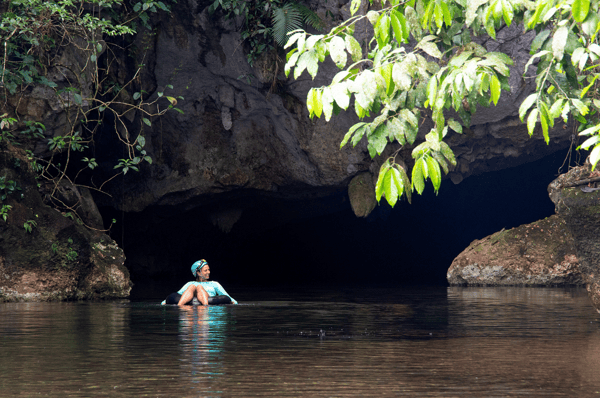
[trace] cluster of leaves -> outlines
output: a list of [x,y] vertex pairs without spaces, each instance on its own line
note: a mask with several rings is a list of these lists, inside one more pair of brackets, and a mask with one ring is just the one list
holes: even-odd
[[[118,87],[112,85],[106,90],[107,82],[111,80],[111,67],[116,57],[110,47],[110,37],[123,37],[136,33],[137,23],[149,28],[150,13],[170,10],[163,1],[143,0],[92,0],[84,2],[72,0],[11,0],[3,5],[5,9],[0,18],[0,37],[5,52],[0,55],[1,66],[0,95],[5,98],[22,95],[33,86],[44,85],[53,90],[57,101],[66,110],[67,126],[64,131],[53,131],[51,138],[46,138],[44,125],[38,121],[19,120],[18,114],[14,112],[12,116],[6,113],[0,117],[0,140],[5,139],[14,145],[20,145],[23,139],[47,139],[50,158],[34,158],[32,150],[27,150],[33,167],[43,178],[54,181],[57,187],[63,177],[75,181],[83,170],[93,170],[98,164],[96,158],[82,155],[91,148],[96,135],[107,120],[114,124],[113,130],[126,149],[127,157],[117,164],[118,173],[94,188],[101,191],[104,184],[131,169],[138,171],[141,161],[151,163],[152,159],[143,148],[145,142],[143,134],[144,126],[152,126],[151,120],[172,109],[183,112],[176,108],[178,98],[160,93],[152,99],[143,91],[133,93],[132,97],[121,95],[126,90],[132,91],[140,70],[127,82]],[[60,85],[48,78],[47,72],[57,64],[61,52],[69,46],[86,55],[87,59],[81,70],[71,70],[71,74],[63,74],[62,79],[69,81]],[[129,133],[131,126],[122,119],[127,112],[136,112],[140,122],[139,131]],[[73,159],[81,160],[84,166],[72,171]],[[128,97],[134,101],[122,101]],[[165,88],[173,90],[171,85]]]
[[61,266],[64,267],[68,267],[68,265],[76,260],[78,256],[78,252],[72,248],[74,242],[72,238],[68,238],[67,243],[63,249],[58,243],[54,243],[50,246],[54,254],[60,256]]
[[304,26],[309,26],[321,31],[324,25],[322,20],[309,8],[297,2],[288,0],[260,0],[256,1],[236,0],[215,0],[209,7],[209,13],[213,13],[219,9],[223,10],[225,18],[242,17],[241,36],[247,43],[249,48],[247,59],[251,66],[262,53],[275,50],[277,46],[283,47],[287,41],[289,33]]
[[[332,115],[348,109],[354,96],[354,110],[360,119],[369,118],[369,122],[360,122],[351,127],[341,143],[341,148],[349,142],[356,146],[366,136],[371,157],[382,154],[387,145],[394,142],[399,148],[382,165],[376,186],[376,199],[383,197],[393,206],[404,193],[410,201],[410,191],[423,192],[426,180],[430,178],[436,193],[441,185],[442,170],[446,173],[457,164],[453,152],[444,141],[450,130],[460,134],[469,123],[478,106],[497,105],[502,90],[510,91],[508,80],[512,59],[504,53],[490,52],[472,40],[473,36],[486,35],[495,40],[498,29],[522,22],[527,30],[535,30],[537,35],[532,44],[532,55],[527,68],[537,59],[537,90],[521,105],[521,119],[533,107],[527,119],[529,133],[533,134],[536,124],[540,122],[545,140],[549,140],[548,130],[559,115],[565,120],[571,115],[581,122],[581,134],[594,134],[582,147],[587,148],[596,145],[589,160],[595,165],[600,157],[600,124],[598,117],[597,71],[600,48],[597,43],[598,23],[598,0],[476,0],[382,0],[380,9],[357,15],[362,0],[352,0],[350,9],[352,16],[326,34],[311,35],[302,30],[294,31],[284,48],[294,47],[287,53],[286,76],[294,69],[294,78],[298,78],[305,70],[315,79],[320,64],[329,56],[341,70],[328,86],[311,88],[307,97],[307,105],[311,118],[324,116],[328,122]],[[412,150],[414,165],[409,179],[407,169],[394,160],[404,145],[413,145],[424,118],[423,114],[430,115],[434,126],[423,141]],[[366,18],[372,26],[374,34],[369,43],[359,43],[354,36],[355,25]],[[458,115],[459,121],[448,115]]]
[[2,206],[0,209],[0,217],[6,222],[8,217],[8,213],[12,208],[12,206],[10,205],[2,205]]
[[0,178],[0,201],[5,201],[9,195],[17,193],[17,191],[21,191],[22,189],[15,180],[7,180],[5,175]]

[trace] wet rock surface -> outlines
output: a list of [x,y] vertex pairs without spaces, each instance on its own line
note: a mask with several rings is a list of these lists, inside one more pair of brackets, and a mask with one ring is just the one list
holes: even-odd
[[45,204],[37,187],[38,183],[28,165],[24,151],[8,146],[4,142],[0,147],[0,177],[18,188],[11,191],[3,190],[7,197],[0,203],[6,211],[6,219],[0,219],[0,302],[27,301],[47,301],[89,299],[127,298],[132,287],[128,271],[124,264],[125,258],[123,252],[112,239],[102,232],[91,230]]
[[600,191],[599,186],[600,174],[598,170],[592,172],[589,164],[569,170],[569,172],[560,176],[549,185],[548,189],[551,200],[555,203],[556,212],[565,222],[574,239],[577,255],[581,263],[580,268],[586,279],[586,286],[595,307],[600,311]]
[[478,285],[501,286],[517,285],[534,286],[584,285],[584,279],[576,252],[574,239],[565,223],[560,217],[554,215],[543,220],[502,231],[473,242],[454,260],[447,273],[447,280],[452,285]]

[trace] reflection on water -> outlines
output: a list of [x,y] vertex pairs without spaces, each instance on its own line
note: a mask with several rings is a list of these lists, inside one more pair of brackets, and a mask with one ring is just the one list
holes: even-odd
[[162,396],[396,396],[469,397],[494,396],[588,396],[600,393],[600,318],[582,289],[488,288],[451,288],[407,289],[267,291],[246,292],[247,296],[261,298],[238,306],[192,307],[160,306],[153,302],[65,303],[14,303],[0,305],[0,396]]

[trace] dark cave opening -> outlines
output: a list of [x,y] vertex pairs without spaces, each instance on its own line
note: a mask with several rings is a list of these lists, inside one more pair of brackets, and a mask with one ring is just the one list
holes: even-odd
[[230,292],[242,289],[246,286],[346,286],[360,283],[372,286],[445,285],[447,270],[453,259],[475,239],[480,239],[504,228],[508,229],[554,215],[554,206],[548,197],[547,186],[557,176],[566,156],[566,151],[559,151],[540,160],[512,168],[470,177],[457,185],[445,179],[437,196],[429,184],[423,196],[414,195],[412,205],[402,200],[393,209],[383,202],[366,218],[357,218],[352,212],[345,190],[314,199],[288,200],[252,196],[236,200],[244,209],[239,220],[228,233],[224,233],[210,221],[209,206],[200,206],[184,213],[172,208],[155,207],[140,213],[123,214],[107,208],[101,209],[105,220],[114,218],[118,221],[110,234],[124,249],[134,285],[132,299],[160,298],[177,289],[192,278],[189,266],[201,257],[207,259],[211,266],[211,279],[220,281]]

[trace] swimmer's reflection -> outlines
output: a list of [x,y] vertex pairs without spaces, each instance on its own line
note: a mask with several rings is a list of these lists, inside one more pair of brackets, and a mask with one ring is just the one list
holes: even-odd
[[182,370],[189,374],[198,382],[202,379],[208,377],[212,379],[222,374],[222,365],[223,347],[226,339],[228,319],[228,313],[225,307],[211,306],[181,306],[179,310],[179,338],[181,342],[182,356]]

